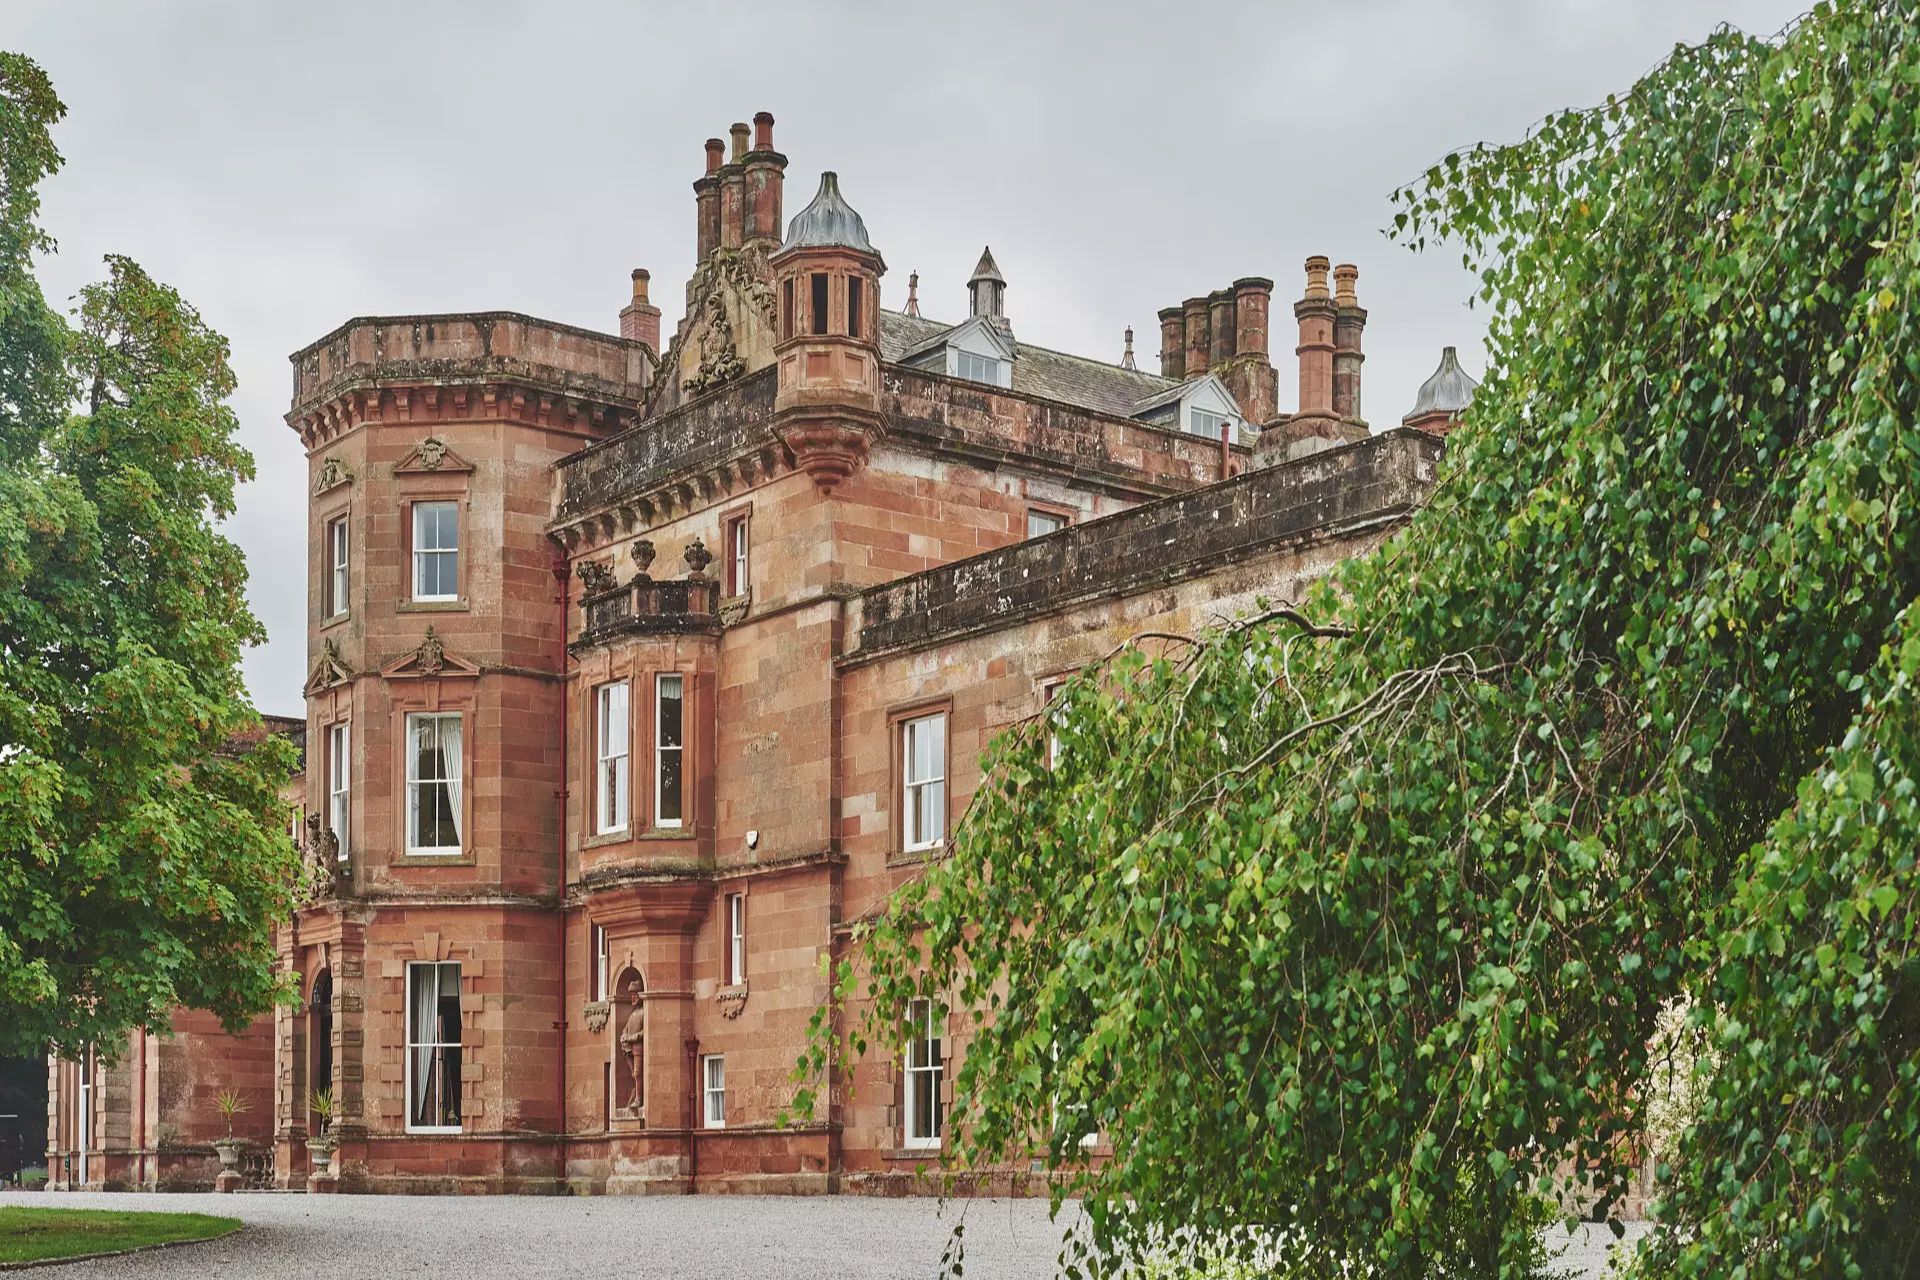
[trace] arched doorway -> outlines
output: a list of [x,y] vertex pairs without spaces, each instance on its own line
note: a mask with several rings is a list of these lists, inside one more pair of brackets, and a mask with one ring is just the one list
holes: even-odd
[[333,1015],[333,982],[330,967],[321,970],[314,976],[308,1004],[308,1069],[309,1092],[304,1104],[296,1107],[296,1112],[304,1116],[312,1133],[314,1118],[308,1113],[313,1092],[332,1091],[334,1084]]

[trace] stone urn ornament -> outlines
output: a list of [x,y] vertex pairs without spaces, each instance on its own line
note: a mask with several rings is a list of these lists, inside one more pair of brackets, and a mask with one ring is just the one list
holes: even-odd
[[214,1100],[215,1109],[222,1116],[225,1126],[225,1136],[213,1143],[223,1173],[236,1173],[239,1169],[241,1157],[248,1144],[244,1140],[233,1137],[234,1117],[245,1113],[251,1108],[245,1095],[229,1088],[217,1094]]
[[335,1101],[331,1090],[317,1090],[311,1095],[310,1108],[318,1123],[317,1131],[307,1139],[306,1147],[313,1162],[312,1177],[323,1179],[333,1177],[333,1159],[338,1147],[338,1138],[330,1131],[335,1109]]
[[657,554],[654,543],[650,539],[643,538],[635,540],[631,545],[630,554],[642,579],[650,578],[649,569]]
[[714,558],[700,538],[695,537],[684,552],[684,559],[689,569],[688,580],[701,581],[705,579],[705,570]]

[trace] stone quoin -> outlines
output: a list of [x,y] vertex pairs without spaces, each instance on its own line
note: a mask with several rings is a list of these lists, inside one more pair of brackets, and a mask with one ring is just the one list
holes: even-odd
[[[1141,631],[1197,631],[1262,599],[1293,599],[1341,559],[1374,547],[1418,507],[1473,385],[1449,355],[1409,426],[1374,435],[1361,417],[1362,330],[1356,268],[1312,256],[1296,303],[1299,412],[1280,413],[1270,342],[1271,278],[1248,275],[1160,312],[1160,373],[1136,368],[1129,327],[1120,364],[1033,345],[1019,314],[1019,262],[983,250],[972,278],[891,302],[883,243],[854,208],[861,181],[825,172],[804,211],[785,219],[783,156],[765,112],[708,143],[694,192],[696,254],[681,318],[666,341],[641,268],[609,334],[504,312],[354,318],[294,355],[290,424],[309,456],[306,717],[270,728],[305,740],[292,833],[324,875],[278,941],[304,1000],[229,1038],[205,1014],[179,1013],[171,1037],[141,1032],[116,1053],[50,1063],[49,1163],[55,1187],[210,1186],[221,1088],[251,1094],[237,1125],[259,1184],[308,1187],[323,1127],[339,1191],[916,1192],[939,1151],[966,1019],[923,1026],[906,1058],[837,1062],[813,1122],[778,1126],[830,963],[906,875],[944,852],[994,733],[1036,714],[1058,682]],[[1028,1169],[981,1170],[989,1187],[1023,1190]],[[951,324],[927,318],[943,295],[966,313]]]

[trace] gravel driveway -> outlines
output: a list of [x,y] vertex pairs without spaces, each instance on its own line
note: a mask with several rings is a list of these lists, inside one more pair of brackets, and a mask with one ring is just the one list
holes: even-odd
[[[0,1194],[0,1205],[198,1211],[241,1217],[248,1227],[223,1240],[49,1269],[48,1276],[178,1279],[206,1276],[309,1280],[316,1276],[433,1277],[449,1280],[632,1280],[758,1277],[767,1280],[932,1280],[955,1222],[965,1213],[968,1276],[994,1280],[1051,1280],[1060,1232],[1042,1201],[979,1200],[942,1209],[934,1200],[848,1197],[494,1197],[306,1196],[302,1194],[174,1195],[118,1193]],[[1598,1275],[1608,1233],[1589,1229],[1565,1258]]]

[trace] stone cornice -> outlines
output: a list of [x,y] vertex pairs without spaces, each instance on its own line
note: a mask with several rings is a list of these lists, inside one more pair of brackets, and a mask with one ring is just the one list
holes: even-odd
[[529,426],[567,431],[586,437],[624,430],[638,418],[635,407],[589,400],[528,379],[478,378],[462,381],[426,381],[427,374],[409,379],[404,370],[388,370],[378,376],[345,380],[327,397],[285,415],[309,452],[322,447],[365,423],[402,423],[427,426],[473,420],[506,420]]

